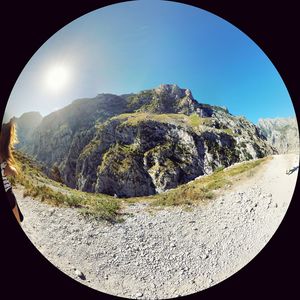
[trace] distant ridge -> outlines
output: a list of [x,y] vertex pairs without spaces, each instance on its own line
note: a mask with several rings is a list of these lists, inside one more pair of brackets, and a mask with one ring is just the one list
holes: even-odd
[[[66,185],[85,191],[104,193],[121,197],[144,196],[162,192],[188,182],[201,175],[211,173],[218,168],[226,167],[240,161],[255,159],[278,152],[267,141],[259,128],[244,118],[233,116],[226,107],[220,107],[201,103],[195,99],[189,89],[183,89],[174,84],[162,84],[156,88],[126,95],[98,94],[95,98],[79,99],[74,101],[69,105],[44,117],[32,127],[31,135],[25,134],[19,149],[34,157],[48,167],[50,171],[53,167]],[[19,121],[20,131],[22,126]]]
[[277,149],[279,153],[299,153],[299,135],[298,126],[297,122],[296,117],[290,117],[288,118],[273,118],[259,119],[258,126],[262,131],[265,136],[266,136],[269,143]]

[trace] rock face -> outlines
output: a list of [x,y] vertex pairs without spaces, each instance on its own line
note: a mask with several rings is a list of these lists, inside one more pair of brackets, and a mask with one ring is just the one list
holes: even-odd
[[17,128],[18,140],[19,142],[16,146],[17,149],[22,149],[33,133],[33,132],[41,122],[43,117],[42,116],[39,112],[28,112],[23,114],[18,118],[14,117],[13,120],[16,124]]
[[298,126],[296,118],[275,118],[273,119],[259,119],[258,126],[266,137],[269,143],[277,149],[279,153],[299,153],[299,135]]
[[50,167],[57,167],[65,183],[71,187],[90,192],[97,192],[124,197],[143,196],[159,193],[187,182],[199,176],[213,172],[218,167],[226,167],[236,162],[262,157],[277,151],[268,144],[260,129],[242,117],[236,117],[230,114],[227,109],[200,103],[194,99],[190,90],[180,88],[176,85],[162,85],[155,89],[143,91],[137,94],[120,95],[102,94],[92,99],[79,99],[66,107],[45,117],[35,130],[24,150]]
[[77,159],[82,150],[93,137],[95,130],[95,124],[120,113],[126,111],[127,101],[119,96],[108,94],[101,94],[92,99],[82,99],[76,100],[71,104],[62,109],[52,113],[45,117],[34,132],[31,138],[22,150],[32,155],[38,160],[44,163],[50,167],[57,166],[65,183],[74,188],[76,187],[76,181],[74,176],[75,172]]
[[196,112],[202,117],[210,117],[213,112],[211,106],[198,103],[193,97],[191,91],[188,89],[181,89],[176,85],[164,84],[166,85],[161,85],[157,88],[152,90],[147,90],[143,91],[138,94],[134,94],[127,96],[128,106],[131,111],[140,112],[159,113],[157,114],[168,113],[176,113],[191,114]]

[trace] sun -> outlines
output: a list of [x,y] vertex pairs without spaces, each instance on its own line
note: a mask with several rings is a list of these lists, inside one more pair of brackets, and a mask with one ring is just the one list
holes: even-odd
[[53,92],[59,92],[66,88],[69,82],[70,78],[70,71],[68,67],[62,64],[58,65],[56,65],[50,66],[47,70],[45,74],[45,87],[49,90]]

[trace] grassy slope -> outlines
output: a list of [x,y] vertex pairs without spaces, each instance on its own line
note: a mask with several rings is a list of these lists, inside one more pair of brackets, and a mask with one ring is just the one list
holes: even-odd
[[17,184],[23,186],[23,197],[30,196],[52,205],[59,206],[75,207],[80,208],[83,213],[88,215],[92,215],[100,219],[104,219],[111,222],[118,221],[120,218],[119,212],[121,206],[119,201],[112,196],[99,194],[88,193],[72,189],[60,183],[50,179],[44,174],[38,164],[33,162],[33,161],[20,153],[16,153],[16,158],[21,171],[17,178],[12,182],[16,185]]
[[230,167],[226,169],[219,169],[210,175],[201,177],[191,182],[160,194],[146,197],[139,197],[124,199],[117,199],[109,195],[88,193],[72,189],[45,176],[38,164],[29,159],[23,155],[17,153],[16,157],[21,170],[20,175],[12,183],[18,184],[24,187],[24,197],[30,196],[44,202],[57,206],[79,207],[84,214],[92,215],[100,219],[104,219],[113,222],[122,220],[120,210],[123,204],[136,202],[140,201],[145,202],[149,202],[151,206],[168,206],[187,205],[201,203],[214,198],[216,194],[215,192],[220,189],[230,185],[244,175],[251,176],[258,166],[263,165],[269,158],[265,158],[241,163]]
[[138,112],[134,113],[125,113],[111,118],[110,120],[118,120],[122,122],[122,126],[136,126],[140,123],[146,121],[153,121],[166,124],[174,124],[185,127],[186,126],[190,128],[197,133],[205,131],[213,131],[217,133],[224,133],[230,135],[234,137],[238,136],[238,134],[234,133],[232,129],[228,128],[226,129],[222,128],[218,129],[212,126],[213,121],[211,117],[200,117],[196,112],[190,115],[180,114],[162,114],[143,112]]
[[124,121],[123,125],[124,124],[129,125],[136,125],[140,122],[147,120],[158,121],[156,122],[167,123],[177,122],[180,125],[187,125],[191,127],[197,127],[200,125],[209,125],[211,119],[207,118],[202,118],[198,116],[200,115],[194,114],[190,114],[192,115],[188,116],[184,114],[156,114],[141,112],[139,113],[130,113],[122,114],[112,118],[112,120],[115,119]]
[[221,168],[215,171],[214,173],[207,176],[203,176],[187,184],[181,185],[176,188],[157,195],[146,197],[132,198],[128,201],[134,202],[135,201],[140,201],[141,199],[151,201],[151,206],[167,206],[188,205],[200,203],[203,203],[208,200],[213,199],[216,195],[216,191],[231,185],[238,181],[238,180],[244,176],[251,176],[258,170],[258,166],[262,165],[271,158],[266,157],[261,159],[240,163],[225,169]]

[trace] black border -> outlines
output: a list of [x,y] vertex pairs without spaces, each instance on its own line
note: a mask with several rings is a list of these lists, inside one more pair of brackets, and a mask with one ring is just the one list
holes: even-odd
[[[1,3],[1,14],[0,23],[1,45],[0,49],[1,69],[0,74],[1,117],[3,114],[4,106],[18,76],[29,59],[47,39],[62,27],[78,17],[92,10],[118,1],[102,1],[84,0],[70,1],[66,0],[56,1],[31,1],[13,1]],[[297,42],[299,33],[297,29],[299,14],[296,1],[290,0],[273,2],[261,1],[235,1],[231,0],[221,1],[177,1],[191,4],[203,8],[220,16],[239,28],[257,43],[273,62],[286,84],[297,112],[299,112],[299,84],[298,80],[300,46]],[[1,197],[0,206],[0,252],[1,256],[0,265],[0,297],[12,299],[49,299],[103,299],[104,295],[74,281],[51,265],[35,248],[17,225],[3,197],[3,188],[0,184]],[[202,297],[206,299],[215,299],[221,297],[233,299],[250,298],[256,299],[267,298],[291,298],[295,295],[299,294],[297,284],[297,273],[299,266],[299,249],[297,228],[300,228],[297,218],[297,209],[299,205],[294,194],[289,210],[277,232],[264,249],[245,267],[233,276],[214,287],[187,298]],[[296,190],[300,190],[298,181]]]

